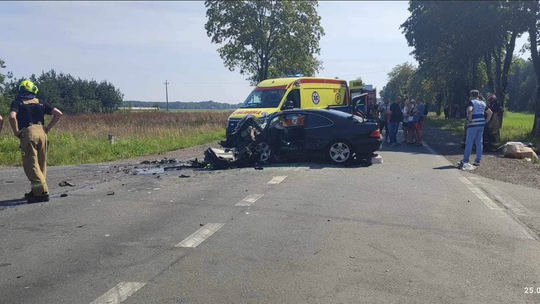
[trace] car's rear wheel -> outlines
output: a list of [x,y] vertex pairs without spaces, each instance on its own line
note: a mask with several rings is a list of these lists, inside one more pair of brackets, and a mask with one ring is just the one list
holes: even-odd
[[263,162],[268,162],[272,156],[272,151],[270,146],[265,142],[261,142],[255,147],[255,151],[259,154],[259,161],[265,163]]
[[330,144],[328,149],[327,151],[327,155],[330,161],[334,162],[339,164],[344,163],[351,159],[353,152],[352,146],[347,142],[345,141],[334,141],[334,142]]

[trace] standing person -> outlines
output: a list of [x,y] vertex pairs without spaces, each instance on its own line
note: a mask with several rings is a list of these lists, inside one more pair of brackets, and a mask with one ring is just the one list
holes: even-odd
[[1,133],[3,126],[3,119],[1,115],[0,116],[0,133]]
[[376,109],[376,105],[373,101],[372,97],[369,97],[368,95],[368,102],[369,104],[367,108],[366,117],[368,119],[375,119],[376,115],[375,117],[374,113]]
[[414,110],[413,111],[413,130],[415,137],[416,141],[415,145],[418,146],[422,146],[422,136],[423,122],[425,114],[425,104],[419,99],[421,98],[417,98],[417,104]]
[[492,150],[494,149],[494,144],[500,142],[500,132],[502,117],[504,110],[501,106],[495,94],[491,92],[488,96],[488,106],[493,113],[492,119],[490,121],[488,125],[489,126],[488,139],[489,148]]
[[[19,87],[19,93],[15,100],[11,103],[10,116],[10,123],[15,136],[20,139],[20,146],[24,171],[31,184],[31,191],[24,195],[29,203],[44,202],[49,201],[49,193],[46,181],[46,168],[48,144],[47,134],[56,124],[62,115],[62,112],[45,101],[35,98],[38,91],[37,85],[28,80],[23,80]],[[49,124],[45,127],[44,118],[45,114],[53,116]]]
[[403,117],[402,127],[404,135],[405,140],[403,141],[408,144],[409,144],[408,136],[409,126],[409,121],[411,106],[411,102],[406,100],[405,105],[402,111]]
[[408,115],[409,115],[408,120],[408,136],[406,139],[407,144],[414,144],[416,141],[415,133],[414,128],[414,110],[416,107],[416,100],[412,99],[411,104]]
[[385,141],[389,143],[389,135],[387,119],[388,110],[390,109],[390,105],[389,100],[388,98],[385,98],[383,103],[378,107],[378,111],[380,112],[380,117],[379,128],[381,133],[383,132],[383,128],[385,131]]
[[445,121],[447,119],[449,119],[450,109],[448,105],[445,105],[444,110]]
[[403,118],[402,109],[401,111],[400,105],[401,101],[401,97],[397,97],[395,101],[390,107],[390,117],[388,127],[390,134],[390,145],[392,146],[396,146],[400,145],[397,141],[397,132],[399,127],[399,123],[402,122]]
[[457,104],[454,104],[454,111],[453,115],[457,120],[460,116],[460,108],[459,104],[455,103]]
[[[463,170],[474,170],[475,166],[479,166],[482,156],[482,146],[484,126],[491,119],[493,112],[488,108],[486,106],[485,102],[479,99],[479,90],[472,90],[470,93],[470,100],[467,106],[467,126],[466,142],[463,160],[457,165],[462,167]],[[469,160],[474,142],[476,145],[476,157],[473,165],[469,164]]]

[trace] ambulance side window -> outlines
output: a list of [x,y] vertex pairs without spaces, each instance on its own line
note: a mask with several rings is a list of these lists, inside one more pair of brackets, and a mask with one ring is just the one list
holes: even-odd
[[283,108],[287,108],[287,104],[291,104],[291,101],[294,108],[299,108],[301,107],[300,98],[300,91],[299,89],[295,89],[291,91],[290,91],[285,101]]

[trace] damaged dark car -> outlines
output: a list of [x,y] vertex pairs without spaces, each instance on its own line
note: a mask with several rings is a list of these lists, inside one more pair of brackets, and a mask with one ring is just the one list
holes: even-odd
[[250,115],[243,118],[232,132],[219,144],[225,149],[208,149],[205,153],[205,160],[216,168],[244,167],[248,166],[308,157],[323,157],[334,164],[344,164],[356,160],[362,160],[369,161],[375,152],[381,148],[382,140],[377,122],[343,112],[329,109],[293,109],[275,113],[269,116],[259,119]]

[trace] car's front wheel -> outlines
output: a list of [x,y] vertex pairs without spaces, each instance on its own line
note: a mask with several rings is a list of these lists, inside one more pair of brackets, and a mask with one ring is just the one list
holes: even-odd
[[259,156],[259,158],[258,160],[263,163],[268,162],[272,156],[272,150],[270,146],[265,142],[260,142],[255,148],[255,150]]
[[330,161],[340,164],[344,163],[351,159],[353,152],[352,146],[347,142],[345,141],[335,141],[329,145],[329,147],[327,151],[327,155]]

